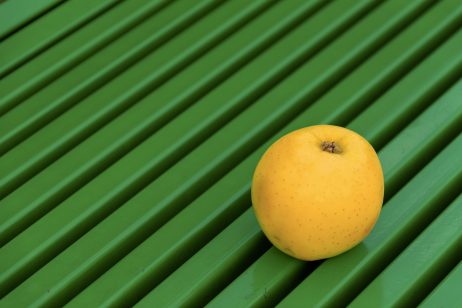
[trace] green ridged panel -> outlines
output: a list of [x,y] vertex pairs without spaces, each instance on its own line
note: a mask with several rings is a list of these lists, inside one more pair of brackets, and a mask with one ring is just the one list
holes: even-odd
[[420,307],[427,308],[434,307],[446,303],[448,307],[455,307],[459,304],[460,288],[460,281],[462,281],[462,260],[444,279],[427,297],[420,305]]
[[[0,16],[7,16],[0,29],[0,307],[135,307],[389,307],[394,306],[457,307],[457,289],[461,283],[462,106],[462,3],[456,1],[342,0],[338,1],[218,0],[89,0],[45,1],[19,0],[0,4]],[[270,143],[291,130],[323,122],[348,127],[363,135],[377,150],[385,175],[384,209],[372,233],[357,247],[328,261],[302,262],[286,256],[271,245],[260,230],[250,203],[250,182],[256,163]]]
[[28,0],[18,0],[14,1],[5,1],[0,4],[0,19],[2,22],[0,25],[0,40],[12,33],[16,30],[26,25],[55,6],[60,4],[63,0],[48,0],[34,1],[32,2]]
[[442,279],[462,258],[462,230],[461,226],[462,218],[462,195],[458,196],[413,242],[382,272],[350,303],[349,307],[369,307],[370,303],[374,302],[382,306],[386,305],[408,307],[417,305],[427,293],[433,289],[436,282]]
[[[66,1],[21,30],[2,39],[0,46],[0,76],[2,78],[30,60],[52,46],[87,24],[91,22],[118,4],[121,0],[86,0],[74,1]],[[7,14],[11,11],[21,9],[13,4],[8,4],[10,9],[6,8],[4,14]],[[38,5],[31,2],[40,2],[41,1],[29,1],[28,5]],[[1,111],[3,112],[3,103]]]

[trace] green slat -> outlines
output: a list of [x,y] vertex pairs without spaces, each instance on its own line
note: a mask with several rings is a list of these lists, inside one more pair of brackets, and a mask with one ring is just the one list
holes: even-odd
[[2,39],[33,19],[56,6],[64,0],[42,0],[38,1],[22,0],[16,0],[14,1],[6,1],[0,4],[0,20],[2,21],[0,24],[0,39]]
[[[116,96],[131,91],[134,86],[132,82],[126,82],[132,78],[139,78],[144,79],[150,73],[158,71],[156,83],[162,82],[158,75],[164,74],[164,80],[169,76],[164,67],[173,64],[163,57],[175,52],[181,56],[193,52],[193,48],[189,49],[191,37],[192,28],[181,36],[163,46],[163,48],[151,53],[146,59],[142,57],[147,52],[145,42],[151,49],[165,40],[166,36],[174,36],[178,29],[183,29],[199,18],[219,1],[214,0],[199,4],[193,7],[191,2],[182,2],[157,18],[155,17],[143,27],[136,29],[134,34],[146,38],[146,32],[156,26],[161,30],[132,50],[133,35],[129,35],[90,59],[41,91],[26,100],[2,117],[0,136],[0,154],[8,151],[20,142],[38,130],[75,104],[83,100],[88,101],[96,98],[105,100],[107,105],[109,100],[115,100]],[[107,93],[112,86],[118,86],[120,92],[108,97]],[[120,75],[113,79],[114,73],[126,70],[126,74]],[[178,19],[171,23],[171,15],[181,15]],[[101,21],[111,22],[113,18],[109,18]],[[82,38],[78,38],[74,43],[78,43]],[[238,12],[230,9],[233,14]],[[99,111],[95,106],[94,112]],[[101,89],[101,85],[107,85]],[[151,60],[154,56],[156,61]],[[194,35],[201,35],[199,32]],[[136,62],[141,56],[141,60]]]
[[66,1],[54,10],[43,16],[14,35],[9,37],[0,43],[0,79],[41,52],[80,27],[91,21],[98,16],[118,4],[121,0],[80,0],[78,1]]
[[[0,91],[7,94],[0,99],[0,115],[11,109],[65,73],[74,66],[96,53],[116,39],[141,23],[151,15],[156,13],[169,3],[163,0],[148,2],[141,0],[123,2],[99,18],[76,31],[57,43],[52,47],[38,55],[33,60],[26,63],[4,78],[0,84]],[[142,40],[138,38],[124,43],[128,45],[124,53],[129,53],[135,43]],[[116,60],[106,54],[104,60],[110,62]],[[93,68],[94,74],[101,70],[97,65]],[[170,18],[181,13],[168,12]],[[146,28],[142,35],[146,38]],[[154,24],[151,29],[160,27]],[[93,65],[97,64],[102,65],[95,61]],[[81,75],[82,79],[87,79]]]
[[462,195],[461,195],[447,207],[394,261],[361,292],[349,306],[354,307],[369,307],[372,301],[376,307],[415,307],[422,299],[445,275],[462,257]]
[[452,308],[456,308],[460,302],[460,283],[462,280],[462,260],[439,285],[427,296],[423,302],[419,304],[419,307],[426,308],[438,307],[445,303],[445,307]]

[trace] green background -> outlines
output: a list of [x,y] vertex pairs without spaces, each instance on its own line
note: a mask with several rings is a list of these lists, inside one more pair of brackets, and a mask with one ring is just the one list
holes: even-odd
[[[53,306],[88,307],[196,307],[344,307],[458,307],[462,273],[462,1],[400,1],[204,0],[124,0],[12,0],[0,3],[0,239],[0,307]],[[250,204],[250,182],[253,171],[264,150],[281,135],[302,127],[323,123],[345,126],[363,135],[377,150],[385,175],[385,203],[378,223],[363,243],[341,255],[324,261],[300,262],[273,248],[260,231]]]

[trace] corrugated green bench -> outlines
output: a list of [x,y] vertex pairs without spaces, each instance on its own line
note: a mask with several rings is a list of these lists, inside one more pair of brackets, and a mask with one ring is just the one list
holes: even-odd
[[[0,3],[0,307],[56,306],[83,307],[123,306],[154,307],[345,307],[461,307],[462,210],[462,2],[451,0],[378,1],[232,0],[124,0],[8,0]],[[272,246],[261,232],[251,208],[250,183],[254,167],[267,147],[283,134],[301,127],[322,123],[345,126],[363,135],[377,149],[385,175],[385,202],[379,221],[365,241],[350,251],[325,261],[303,262],[290,258]]]

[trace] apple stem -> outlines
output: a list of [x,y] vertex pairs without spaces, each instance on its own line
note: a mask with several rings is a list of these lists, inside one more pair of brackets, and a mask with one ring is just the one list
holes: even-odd
[[339,154],[343,152],[342,151],[340,147],[334,141],[328,142],[330,141],[323,141],[321,144],[321,149],[324,151],[331,153]]

